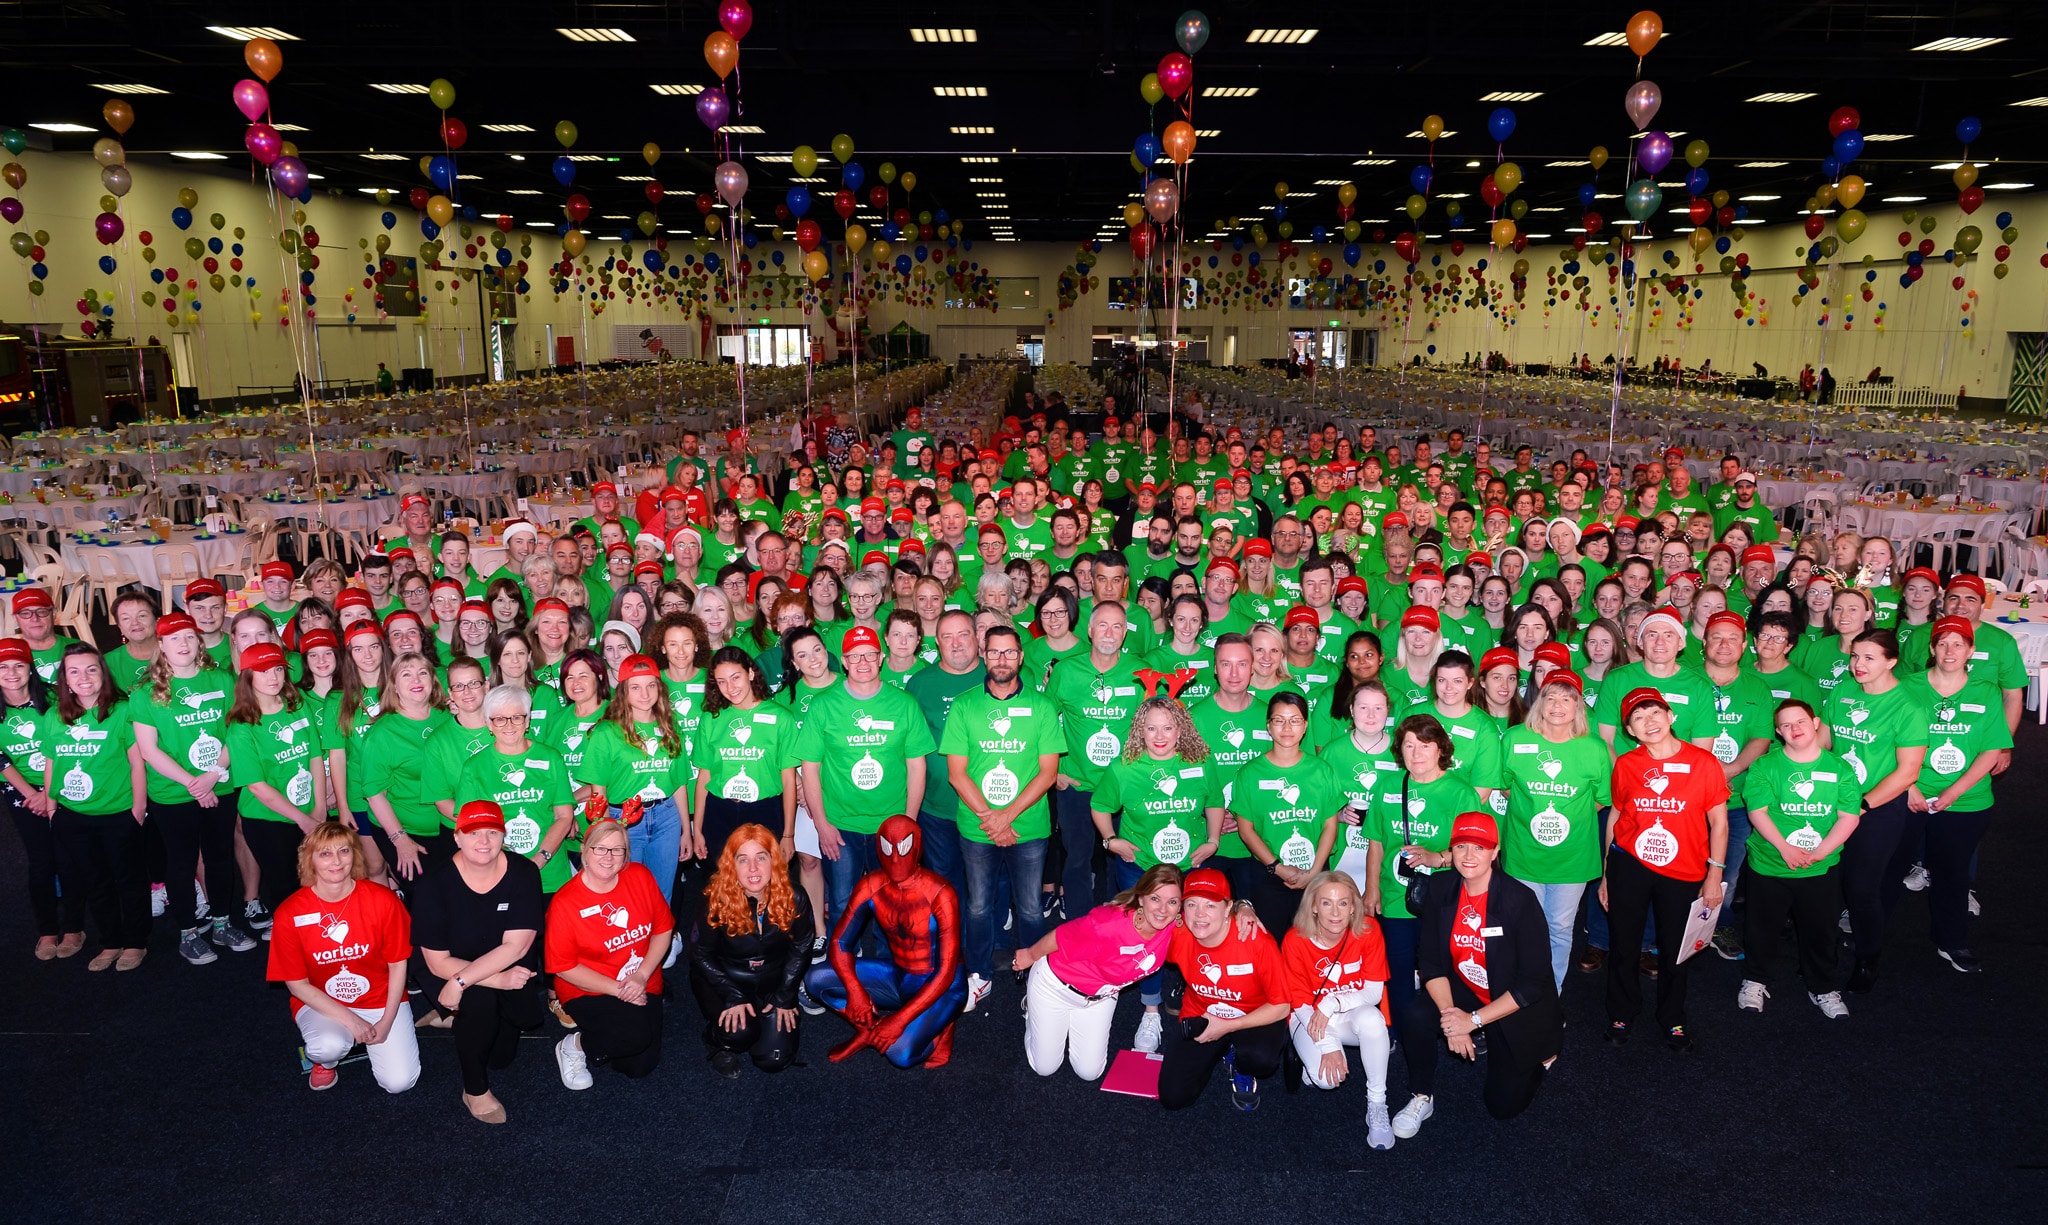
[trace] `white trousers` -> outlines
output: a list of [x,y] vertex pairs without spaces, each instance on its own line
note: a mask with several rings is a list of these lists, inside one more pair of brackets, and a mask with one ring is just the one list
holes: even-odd
[[[412,1015],[407,1001],[401,1000],[397,1007],[397,1015],[384,1042],[365,1047],[375,1081],[389,1093],[401,1093],[413,1087],[419,1078],[421,1067]],[[331,1067],[345,1057],[357,1041],[341,1024],[310,1007],[299,1009],[296,1020],[303,1037],[306,1057],[314,1063]],[[350,1008],[357,1017],[374,1024],[382,1015],[383,1009]]]
[[1028,975],[1025,1044],[1030,1067],[1041,1076],[1054,1075],[1064,1061],[1070,1062],[1077,1075],[1087,1082],[1104,1076],[1109,1058],[1109,1036],[1116,1005],[1116,992],[1089,1001],[1060,981],[1043,958],[1032,966]]
[[1385,1102],[1391,1038],[1377,1005],[1357,1000],[1349,1010],[1332,1015],[1320,1041],[1310,1038],[1307,1025],[1314,1009],[1310,1007],[1297,1008],[1290,1021],[1290,1034],[1309,1081],[1319,1088],[1330,1089],[1338,1087],[1324,1075],[1321,1065],[1323,1056],[1329,1053],[1341,1053],[1345,1046],[1358,1046],[1367,1082],[1368,1101]]

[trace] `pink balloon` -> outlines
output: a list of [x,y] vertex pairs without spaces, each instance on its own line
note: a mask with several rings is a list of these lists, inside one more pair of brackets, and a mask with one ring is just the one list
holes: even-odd
[[0,200],[0,217],[10,224],[18,222],[24,214],[24,207],[18,199],[10,196]]
[[738,208],[749,186],[748,172],[737,162],[727,161],[715,167],[714,180],[718,195],[728,206]]
[[1662,171],[1672,160],[1674,149],[1673,141],[1663,131],[1654,131],[1645,135],[1638,144],[1637,155],[1638,165],[1651,176]]
[[248,120],[254,122],[267,111],[269,104],[267,88],[263,83],[253,79],[243,79],[235,84],[232,91],[235,104]]
[[111,245],[119,240],[124,232],[124,224],[118,214],[111,212],[103,212],[95,218],[95,233],[98,240],[102,245]]
[[1177,209],[1178,201],[1177,188],[1172,180],[1161,178],[1152,180],[1145,189],[1145,207],[1148,214],[1156,221],[1164,223],[1171,219]]
[[722,29],[735,40],[743,39],[751,27],[753,15],[750,3],[746,0],[724,0],[719,6],[718,17]]
[[270,125],[261,122],[252,124],[245,134],[245,147],[257,162],[266,166],[276,162],[281,154],[283,142],[281,135]]
[[1161,88],[1169,98],[1178,98],[1185,94],[1190,86],[1192,77],[1192,64],[1189,57],[1174,51],[1163,57],[1157,67],[1156,72]]
[[695,106],[697,115],[707,128],[716,131],[724,126],[729,116],[729,101],[722,89],[707,89],[697,95]]
[[1653,81],[1641,80],[1631,86],[1625,94],[1625,109],[1639,131],[1645,128],[1654,118],[1660,109],[1662,100],[1661,89]]
[[295,157],[277,157],[270,167],[270,176],[274,185],[288,197],[298,197],[308,185],[308,170],[302,161]]

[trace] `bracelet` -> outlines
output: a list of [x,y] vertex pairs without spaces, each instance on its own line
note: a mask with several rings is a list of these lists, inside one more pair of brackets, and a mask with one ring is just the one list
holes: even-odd
[[1727,866],[1725,863],[1708,858],[1705,862],[1711,867],[1721,869],[1725,871]]

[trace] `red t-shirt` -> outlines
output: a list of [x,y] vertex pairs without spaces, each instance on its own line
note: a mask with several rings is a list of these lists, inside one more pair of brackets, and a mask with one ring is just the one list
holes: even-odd
[[1640,746],[1617,759],[1611,780],[1614,814],[1613,843],[1654,871],[1675,879],[1693,881],[1705,878],[1708,847],[1708,810],[1729,800],[1730,791],[1721,763],[1711,752],[1683,742],[1675,755],[1660,761]]
[[[612,891],[601,894],[590,890],[579,872],[556,892],[548,912],[544,949],[544,969],[556,975],[555,992],[563,1001],[590,994],[559,975],[578,964],[622,980],[642,967],[652,936],[673,930],[673,914],[661,896],[652,873],[643,865],[629,864],[620,874]],[[662,989],[662,977],[658,967],[648,979],[646,990],[653,995]]]
[[[271,981],[288,982],[302,979],[346,1006],[376,1011],[383,1009],[389,984],[389,964],[406,962],[412,951],[409,914],[392,890],[371,881],[356,881],[350,894],[337,903],[324,902],[311,888],[300,888],[274,911],[266,977]],[[293,1016],[306,1005],[295,997],[291,1001]]]
[[[1316,1004],[1326,995],[1359,989],[1369,982],[1385,983],[1390,977],[1383,939],[1376,921],[1368,918],[1362,933],[1347,933],[1340,945],[1326,950],[1296,930],[1289,929],[1282,946],[1282,958],[1287,976],[1290,1007],[1296,1008]],[[1379,1006],[1383,1017],[1390,1017],[1388,1002],[1383,991]]]
[[1179,1016],[1186,1018],[1204,1014],[1225,1019],[1239,1017],[1269,1003],[1287,1003],[1288,995],[1279,952],[1270,935],[1256,930],[1249,939],[1240,939],[1234,914],[1226,920],[1228,932],[1221,944],[1212,948],[1201,945],[1183,925],[1175,925],[1168,951],[1168,961],[1178,967],[1186,983]]
[[1450,935],[1450,951],[1452,963],[1456,971],[1484,1004],[1490,1004],[1493,998],[1488,974],[1484,932],[1489,897],[1485,892],[1473,897],[1460,888],[1460,904]]

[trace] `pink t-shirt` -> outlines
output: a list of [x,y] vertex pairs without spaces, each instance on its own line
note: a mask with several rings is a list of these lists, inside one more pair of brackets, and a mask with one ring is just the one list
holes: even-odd
[[1063,982],[1085,995],[1095,995],[1107,987],[1123,988],[1162,967],[1173,931],[1172,927],[1154,933],[1149,939],[1140,936],[1129,913],[1119,907],[1105,904],[1057,928],[1057,946],[1047,959],[1053,971]]

